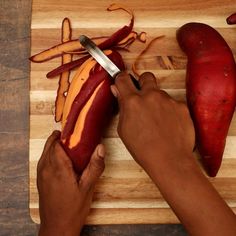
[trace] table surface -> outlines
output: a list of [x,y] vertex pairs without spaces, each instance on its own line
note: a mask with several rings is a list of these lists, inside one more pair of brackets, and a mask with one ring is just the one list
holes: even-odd
[[[0,49],[1,53],[0,62],[0,69],[1,73],[0,80],[1,91],[0,96],[1,105],[0,106],[0,135],[1,139],[0,146],[0,225],[0,235],[36,235],[38,229],[38,225],[34,224],[30,218],[29,214],[28,203],[29,199],[28,194],[29,174],[28,170],[29,130],[29,71],[30,71],[28,58],[30,53],[30,34],[31,6],[32,2],[29,0],[0,0]],[[81,235],[161,235],[186,235],[184,228],[180,225],[106,225],[104,226],[86,226]]]

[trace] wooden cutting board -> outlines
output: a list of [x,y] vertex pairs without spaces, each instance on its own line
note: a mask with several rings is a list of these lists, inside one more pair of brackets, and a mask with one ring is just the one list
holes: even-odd
[[[226,17],[236,10],[236,6],[232,0],[210,0],[206,1],[184,0],[141,0],[126,1],[126,5],[135,12],[135,30],[147,32],[148,41],[157,36],[164,34],[166,37],[158,42],[145,56],[142,63],[139,67],[141,71],[151,71],[158,77],[161,88],[165,90],[177,100],[185,101],[185,74],[186,58],[179,48],[175,38],[177,28],[186,23],[192,21],[204,22],[218,29],[225,38],[236,55],[236,27],[228,26],[225,21]],[[87,220],[87,224],[121,224],[144,223],[176,223],[178,220],[155,186],[142,169],[133,160],[118,137],[116,130],[118,116],[116,116],[106,131],[103,140],[107,149],[106,168],[96,187],[94,198],[90,214]],[[60,31],[61,23],[64,17],[69,17],[72,23],[74,39],[81,34],[92,36],[109,35],[130,21],[128,15],[121,11],[107,12],[106,8],[113,2],[105,0],[98,1],[86,0],[72,0],[68,1],[58,0],[34,0],[32,10],[32,37],[31,54],[35,54],[60,42]],[[60,124],[56,124],[53,119],[54,105],[58,79],[50,80],[45,79],[46,73],[60,64],[60,58],[41,64],[31,63],[30,86],[30,199],[29,203],[31,218],[39,224],[38,201],[38,196],[36,184],[36,167],[46,139],[54,129],[60,129]],[[210,180],[229,205],[235,210],[236,206],[236,117],[234,117],[227,140],[222,166],[216,178]],[[137,41],[130,48],[130,53],[121,53],[129,70],[135,58],[145,45]],[[123,1],[115,1],[118,3]]]

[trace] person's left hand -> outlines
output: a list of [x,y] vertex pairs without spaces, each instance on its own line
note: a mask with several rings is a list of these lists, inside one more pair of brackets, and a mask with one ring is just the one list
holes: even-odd
[[37,167],[37,185],[39,193],[39,207],[41,223],[39,233],[39,235],[79,235],[89,211],[96,182],[102,173],[105,167],[104,160],[105,153],[104,146],[100,144],[95,150],[87,167],[84,171],[81,176],[77,176],[74,170],[70,159],[65,152],[60,143],[60,131],[54,131],[47,141]]

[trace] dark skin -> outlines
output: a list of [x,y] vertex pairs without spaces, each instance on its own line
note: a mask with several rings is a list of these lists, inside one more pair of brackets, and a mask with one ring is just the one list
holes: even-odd
[[102,173],[105,166],[104,161],[105,151],[103,145],[98,145],[94,152],[88,165],[81,176],[77,176],[73,169],[71,161],[63,149],[60,143],[60,131],[54,131],[45,144],[44,150],[38,164],[37,171],[37,185],[39,193],[39,207],[41,223],[39,233],[39,235],[68,235],[72,236],[74,235],[78,236],[83,226],[91,205],[94,188],[96,182]]
[[[118,127],[118,134],[135,161],[147,172],[190,235],[199,235],[230,236],[236,235],[236,216],[223,200],[201,171],[192,154],[195,140],[194,128],[186,105],[175,101],[166,93],[158,88],[154,75],[150,73],[143,73],[139,79],[141,87],[141,91],[137,91],[126,73],[122,73],[111,88],[112,92],[118,99],[120,110],[120,115]],[[104,168],[104,159],[105,153],[104,148],[101,144],[96,148],[89,164],[81,177],[76,176],[73,170],[71,161],[60,145],[59,140],[60,133],[54,132],[48,139],[43,153],[38,165],[38,179],[39,203],[41,223],[39,235],[79,235],[90,208],[94,187]],[[142,133],[142,137],[138,134]]]

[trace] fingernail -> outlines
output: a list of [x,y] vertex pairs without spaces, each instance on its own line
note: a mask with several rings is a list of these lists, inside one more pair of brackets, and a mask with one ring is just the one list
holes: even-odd
[[105,156],[105,150],[103,146],[101,145],[99,145],[98,148],[97,153],[99,157],[104,158]]
[[111,85],[111,90],[112,94],[116,97],[118,96],[118,92],[115,86],[113,85]]

